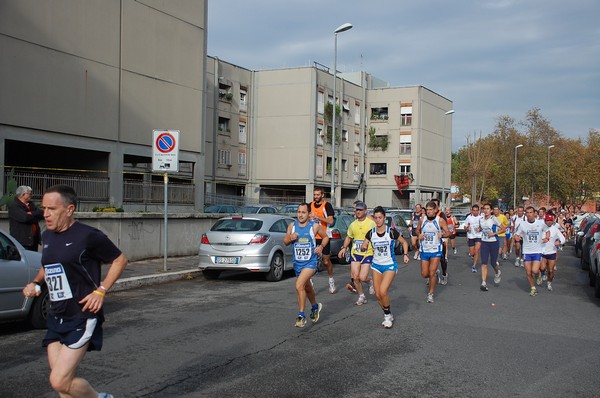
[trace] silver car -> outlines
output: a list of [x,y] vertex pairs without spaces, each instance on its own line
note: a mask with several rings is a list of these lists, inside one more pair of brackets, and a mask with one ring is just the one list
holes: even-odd
[[35,298],[26,298],[22,292],[23,287],[33,280],[41,266],[41,253],[25,250],[22,245],[6,232],[0,229],[0,321],[11,320],[26,320],[35,328],[45,328],[47,325],[46,321],[49,304],[48,292],[44,283],[41,295]]
[[226,270],[249,271],[265,273],[267,281],[281,281],[284,271],[293,269],[292,258],[292,246],[285,246],[283,242],[288,226],[294,219],[284,215],[256,214],[252,215],[226,217],[218,220],[208,232],[202,235],[199,250],[199,268],[206,279],[217,279],[221,272]]

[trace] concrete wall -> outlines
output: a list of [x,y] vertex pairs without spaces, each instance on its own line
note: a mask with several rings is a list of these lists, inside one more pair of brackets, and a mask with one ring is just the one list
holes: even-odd
[[[163,256],[164,214],[156,213],[85,213],[76,213],[76,219],[81,222],[97,228],[105,233],[126,255],[131,261]],[[209,230],[222,215],[214,215],[199,213],[182,213],[178,214],[169,214],[168,223],[168,256],[187,256],[197,254],[200,240],[203,233]],[[0,214],[0,228],[9,232],[8,214],[3,210]],[[44,229],[44,221],[40,226]]]

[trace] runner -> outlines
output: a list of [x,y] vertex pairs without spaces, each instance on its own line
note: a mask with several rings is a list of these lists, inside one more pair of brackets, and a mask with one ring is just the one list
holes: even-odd
[[366,251],[370,244],[374,249],[373,261],[371,265],[373,277],[375,292],[379,304],[384,313],[384,318],[382,325],[386,328],[392,328],[394,319],[390,307],[390,299],[388,293],[389,288],[398,270],[398,266],[394,252],[395,244],[396,239],[402,244],[404,253],[403,260],[405,264],[409,263],[410,259],[408,255],[409,244],[400,234],[396,229],[390,227],[385,225],[386,217],[384,209],[379,205],[373,211],[376,227],[366,233],[365,239],[362,244],[361,250]]
[[519,223],[515,232],[515,238],[517,242],[521,241],[524,258],[524,265],[526,272],[528,281],[530,285],[530,296],[537,296],[537,290],[534,283],[534,276],[541,283],[541,276],[539,275],[540,265],[544,243],[548,242],[550,238],[550,232],[544,221],[538,219],[534,208],[530,206],[525,209],[526,220]]
[[512,223],[513,238],[515,250],[515,254],[516,256],[514,266],[517,267],[524,267],[524,263],[522,255],[522,242],[516,239],[514,235],[516,230],[520,223],[524,222],[526,219],[524,206],[519,206],[515,215],[513,216]]
[[512,252],[513,245],[512,232],[512,223],[511,219],[512,217],[511,212],[505,210],[504,215],[508,221],[508,225],[506,229],[505,243],[506,247],[506,257],[505,259],[509,258],[508,257]]
[[418,228],[419,239],[421,242],[421,276],[429,281],[427,299],[427,303],[433,303],[435,288],[437,280],[437,270],[443,256],[442,250],[443,246],[442,238],[450,236],[446,222],[438,215],[438,210],[434,201],[431,201],[426,204],[426,216],[420,220]]
[[[316,187],[313,192],[313,200],[309,206],[309,216],[310,220],[316,220],[322,225],[323,231],[327,232],[328,226],[334,224],[334,210],[331,204],[324,200],[324,192],[322,188]],[[323,247],[322,257],[323,263],[326,267],[329,278],[329,292],[333,295],[337,290],[335,285],[333,267],[330,257],[330,244],[328,243]],[[318,234],[316,244],[321,246],[321,242],[326,234],[322,236]]]
[[467,236],[469,251],[469,256],[473,259],[472,270],[473,274],[477,272],[477,268],[476,268],[480,250],[481,242],[480,221],[481,217],[482,217],[479,213],[479,206],[475,203],[471,208],[471,214],[466,218],[465,223],[465,229],[467,232]]
[[448,240],[452,249],[453,249],[453,254],[457,255],[457,250],[455,244],[456,232],[457,226],[458,228],[459,223],[456,217],[452,213],[451,207],[446,207],[446,219],[449,231],[452,232]]
[[[498,256],[504,260],[508,259],[507,258],[506,237],[506,230],[509,226],[509,221],[505,216],[500,210],[499,206],[495,206],[493,209],[493,214],[501,223],[504,227],[504,232],[499,233],[498,236],[499,249]],[[495,266],[498,267],[499,263],[497,260]]]
[[411,243],[415,252],[414,257],[415,260],[420,260],[419,241],[417,233],[417,229],[420,221],[424,214],[422,207],[419,203],[415,205],[415,210],[412,214],[410,226],[411,236]]
[[559,229],[557,225],[554,221],[554,216],[550,214],[546,214],[545,219],[545,223],[550,232],[550,238],[543,248],[541,264],[540,268],[541,272],[547,271],[547,291],[553,291],[552,283],[555,275],[555,268],[557,257],[557,245],[561,245],[565,243],[566,239]]
[[[306,298],[311,304],[311,310],[310,317],[312,322],[315,323],[319,320],[322,304],[316,302],[316,295],[313,286],[310,282],[312,276],[316,274],[318,267],[317,255],[321,254],[329,242],[329,239],[320,223],[314,223],[309,221],[309,205],[306,203],[302,203],[298,206],[297,213],[297,220],[289,224],[284,241],[285,246],[293,243],[293,264],[297,279],[295,285],[299,310],[298,315],[296,319],[295,326],[301,328],[306,325],[305,308]],[[316,244],[318,235],[323,236],[320,244]]]
[[481,271],[482,282],[479,289],[483,291],[488,291],[487,282],[487,265],[489,264],[493,267],[495,272],[494,281],[495,286],[498,286],[501,281],[501,272],[497,258],[499,254],[499,247],[500,235],[504,233],[505,227],[502,223],[496,216],[492,215],[491,204],[487,203],[482,206],[483,216],[480,220],[479,232],[481,232],[481,245],[480,249],[481,257]]
[[[448,264],[448,240],[445,236],[442,240],[442,257],[440,260],[441,270],[441,274],[438,281],[441,285],[446,285],[448,280],[447,268]],[[438,216],[442,219],[447,222],[446,216],[442,209],[440,205],[440,200],[437,198],[430,199],[436,204],[437,211],[436,216]]]
[[354,205],[356,218],[349,226],[346,238],[343,245],[338,254],[338,258],[343,258],[348,247],[352,242],[351,255],[351,271],[355,289],[359,295],[356,305],[361,305],[366,304],[367,300],[364,294],[362,283],[369,281],[369,273],[370,267],[373,257],[373,249],[370,245],[366,250],[362,250],[362,244],[367,232],[376,227],[375,222],[370,218],[366,216],[367,207],[364,202],[359,202]]

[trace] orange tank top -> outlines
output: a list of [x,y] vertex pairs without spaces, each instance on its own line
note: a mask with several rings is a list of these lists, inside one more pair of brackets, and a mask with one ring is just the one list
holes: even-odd
[[[326,218],[330,216],[326,211],[326,203],[328,202],[322,201],[321,205],[319,207],[315,207],[313,202],[310,203],[310,210],[311,212],[316,213],[319,218]],[[325,222],[320,222],[321,225],[326,232],[328,224]],[[322,237],[317,234],[316,238],[318,239],[322,239]]]

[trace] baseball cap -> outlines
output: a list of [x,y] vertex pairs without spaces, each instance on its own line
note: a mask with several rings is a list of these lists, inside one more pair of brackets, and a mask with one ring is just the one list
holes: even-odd
[[367,205],[363,202],[357,202],[354,207],[355,209],[360,210],[365,210],[367,209]]
[[545,221],[554,221],[554,216],[550,214],[546,214],[545,217]]

